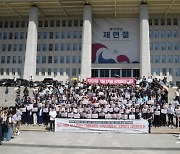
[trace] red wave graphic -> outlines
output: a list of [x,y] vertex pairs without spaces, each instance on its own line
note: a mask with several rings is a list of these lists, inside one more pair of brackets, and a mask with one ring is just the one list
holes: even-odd
[[117,58],[117,60],[119,63],[124,62],[130,63],[130,62],[129,58],[125,55],[119,55]]

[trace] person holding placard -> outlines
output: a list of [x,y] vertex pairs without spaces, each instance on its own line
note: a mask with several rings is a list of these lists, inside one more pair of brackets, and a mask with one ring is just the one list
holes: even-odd
[[180,127],[180,105],[177,105],[177,107],[175,109],[176,123],[176,128],[179,127]]
[[161,112],[160,116],[161,120],[161,126],[166,126],[166,118],[167,110],[164,104],[161,108]]
[[168,121],[169,127],[173,128],[173,123],[174,111],[174,107],[173,109],[172,104],[169,104],[169,107],[167,109],[168,117]]
[[155,128],[160,126],[160,106],[157,104],[154,110],[154,124]]
[[54,107],[52,107],[49,113],[50,119],[50,131],[54,131],[55,129],[55,119],[57,115],[57,112],[56,112]]

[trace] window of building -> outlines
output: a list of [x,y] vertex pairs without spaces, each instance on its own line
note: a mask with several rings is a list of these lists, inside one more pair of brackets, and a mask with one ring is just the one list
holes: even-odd
[[24,39],[25,35],[24,32],[21,32],[20,35],[20,39]]
[[44,34],[43,38],[46,39],[47,39],[48,35],[47,37],[48,33],[46,32],[44,32]]
[[176,76],[180,76],[180,68],[176,68]]
[[1,70],[1,75],[4,75],[4,68],[1,68],[0,72]]
[[100,69],[100,77],[109,77],[109,70],[107,69]]
[[9,39],[12,39],[13,37],[13,33],[11,31],[9,34]]
[[43,51],[47,51],[47,44],[43,44]]
[[45,21],[44,23],[44,27],[48,27],[48,21]]
[[165,30],[161,30],[161,38],[165,38],[166,37],[165,32]]
[[42,27],[42,21],[39,21],[38,26],[41,27]]
[[49,39],[53,39],[53,37],[54,33],[52,32],[50,32],[49,37]]
[[150,55],[150,63],[153,63],[153,55]]
[[60,20],[56,20],[56,27],[60,27]]
[[62,20],[62,27],[66,27],[66,20]]
[[64,69],[62,68],[60,68],[60,76],[63,76],[64,74]]
[[15,32],[14,39],[18,39],[18,32]]
[[70,63],[70,56],[66,56],[66,63]]
[[160,68],[156,68],[156,76],[160,76]]
[[161,44],[161,50],[166,50],[166,44],[167,43],[163,42]]
[[24,48],[23,44],[19,44],[19,51],[23,51],[24,49]]
[[70,76],[70,68],[66,68],[66,75],[69,76]]
[[55,51],[59,51],[59,43],[55,43]]
[[11,51],[12,47],[12,44],[8,44],[8,51]]
[[48,63],[52,63],[52,56],[48,56]]
[[159,25],[158,19],[154,19],[154,25]]
[[36,76],[39,76],[40,69],[38,68],[36,68]]
[[149,19],[149,25],[152,25],[152,19]]
[[10,56],[7,56],[7,63],[10,63]]
[[153,36],[153,31],[151,29],[149,32],[149,37],[152,38]]
[[154,31],[154,36],[155,38],[159,38],[159,31],[157,30]]
[[4,27],[3,26],[3,24],[0,20],[0,28]]
[[67,33],[67,38],[70,39],[71,39],[71,32],[69,30]]
[[179,50],[179,42],[174,42],[174,50]]
[[[116,75],[120,76],[120,69],[111,69],[111,77],[118,76]],[[98,78],[98,74],[96,74],[97,76]],[[98,73],[98,72],[97,71],[97,73]]]
[[167,72],[166,68],[162,68],[162,74],[163,76],[167,76]]
[[84,26],[83,25],[83,20],[80,20],[80,27]]
[[46,56],[42,56],[42,63],[46,63]]
[[0,34],[0,40],[1,38],[1,32]]
[[36,61],[36,63],[40,63],[40,56],[37,56]]
[[166,55],[162,55],[162,63],[166,63]]
[[54,63],[58,63],[58,56],[54,56]]
[[1,63],[5,63],[5,56],[1,56]]
[[51,20],[50,23],[50,27],[54,27],[54,20]]
[[12,68],[12,75],[16,76],[15,75],[16,73],[16,69],[14,68]]
[[6,44],[3,44],[2,47],[2,51],[6,51]]
[[60,36],[59,32],[55,32],[55,39],[59,39],[60,37]]
[[58,70],[57,68],[54,68],[54,76],[57,76]]
[[18,45],[16,44],[14,44],[14,51],[17,51],[18,49]]
[[10,28],[13,28],[14,26],[14,22],[12,21],[10,21]]
[[157,55],[155,57],[155,63],[160,63],[160,57],[161,56]]
[[79,76],[81,73],[81,69],[79,67],[78,72]]
[[169,63],[173,63],[173,56],[172,55],[168,55],[168,61]]
[[67,51],[71,51],[71,43],[67,43]]
[[9,75],[9,68],[6,68],[6,75]]
[[68,20],[68,27],[72,27],[72,20]]
[[19,28],[20,22],[18,21],[16,21],[16,26],[15,24],[16,28]]
[[41,39],[41,32],[38,32],[38,39]]
[[171,25],[171,18],[168,18],[167,21],[167,25]]
[[173,68],[169,68],[169,75],[173,76]]
[[172,50],[172,43],[170,42],[168,42],[168,50]]
[[18,63],[22,63],[22,56],[18,56]]
[[80,31],[79,33],[79,37],[81,40],[82,36],[82,31]]
[[77,61],[76,56],[73,56],[72,59],[72,63],[76,63]]
[[64,56],[60,56],[60,63],[64,63]]
[[175,63],[180,63],[180,59],[179,55],[175,55],[175,58],[174,56]]
[[159,50],[159,44],[160,43],[156,42],[154,48],[156,49],[154,50]]
[[41,44],[37,44],[37,51],[41,51]]
[[162,26],[165,25],[165,19],[163,18],[161,18],[161,24]]
[[76,76],[76,68],[72,68],[72,76]]
[[46,69],[44,68],[42,68],[42,76],[45,76],[45,73]]
[[3,35],[3,39],[6,40],[7,38],[7,32],[4,32]]
[[174,38],[178,38],[178,30],[174,30]]
[[61,39],[65,39],[65,32],[63,32],[65,31],[61,32]]
[[61,51],[65,51],[65,43],[61,43]]
[[48,68],[48,76],[51,76],[51,68]]
[[172,31],[170,30],[167,31],[167,36],[168,38],[172,38]]
[[153,51],[153,43],[150,43],[150,51]]
[[173,23],[174,25],[178,25],[178,21],[177,18],[173,18]]
[[78,47],[77,48],[77,43],[73,43],[73,51],[77,51]]
[[8,21],[5,21],[4,26],[4,28],[8,28]]
[[78,33],[79,32],[75,31],[73,33],[73,38],[76,39],[78,38]]
[[21,24],[21,28],[24,28],[25,26],[25,21],[22,21]]
[[49,51],[53,51],[53,44],[49,44]]
[[74,27],[78,27],[78,20],[74,20]]
[[12,63],[16,63],[16,56],[13,56]]

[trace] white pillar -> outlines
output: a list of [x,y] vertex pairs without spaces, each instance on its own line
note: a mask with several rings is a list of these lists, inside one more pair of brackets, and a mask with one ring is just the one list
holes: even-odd
[[30,9],[29,17],[28,32],[26,46],[25,60],[24,65],[24,69],[23,78],[29,80],[29,77],[32,75],[34,79],[34,77],[36,73],[36,63],[37,47],[37,35],[38,19],[38,8],[34,6],[33,5]]
[[83,23],[83,35],[82,42],[81,63],[81,80],[88,78],[86,77],[91,77],[91,64],[92,42],[92,12],[91,7],[90,5],[86,5],[84,6]]
[[142,76],[146,76],[146,77],[151,75],[151,71],[150,58],[150,51],[149,34],[149,30],[148,13],[148,8],[147,4],[141,4],[140,9],[140,60],[141,72],[140,70],[141,74],[141,78]]

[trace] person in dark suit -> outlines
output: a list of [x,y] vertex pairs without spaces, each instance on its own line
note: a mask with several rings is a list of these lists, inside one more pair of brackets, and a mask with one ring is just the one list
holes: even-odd
[[149,124],[148,128],[149,126],[149,131],[147,132],[151,133],[151,129],[152,121],[152,113],[150,109],[148,109],[147,115],[147,119]]
[[0,114],[0,146],[2,143],[1,141],[2,137],[2,124],[3,118],[1,116],[1,111]]

